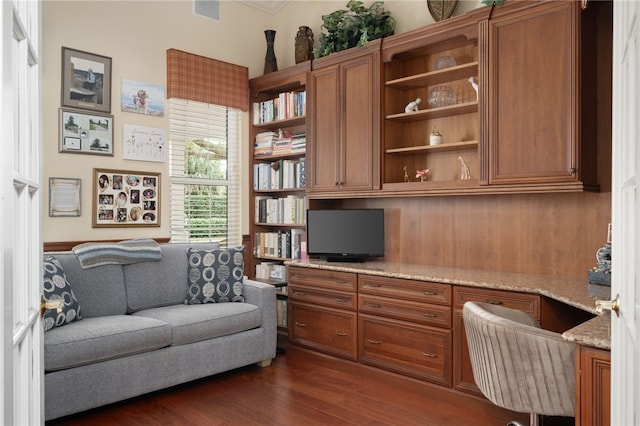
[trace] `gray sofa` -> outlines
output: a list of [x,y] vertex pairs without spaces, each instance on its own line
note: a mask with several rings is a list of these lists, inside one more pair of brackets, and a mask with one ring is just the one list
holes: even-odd
[[213,248],[211,244],[167,244],[161,244],[162,260],[121,265],[104,265],[83,270],[74,252],[48,252],[60,262],[81,308],[82,319],[47,331],[44,336],[45,398],[45,419],[49,420],[255,363],[267,367],[276,354],[276,299],[274,287],[244,278],[243,283],[244,303],[211,303],[196,305],[186,305],[188,264],[186,251],[188,247]]

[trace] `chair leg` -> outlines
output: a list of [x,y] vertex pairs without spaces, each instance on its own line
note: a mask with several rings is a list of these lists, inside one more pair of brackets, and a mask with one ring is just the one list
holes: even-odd
[[[539,426],[539,417],[538,415],[534,413],[530,413],[529,426]],[[521,423],[516,421],[511,421],[507,423],[507,426],[526,426]]]

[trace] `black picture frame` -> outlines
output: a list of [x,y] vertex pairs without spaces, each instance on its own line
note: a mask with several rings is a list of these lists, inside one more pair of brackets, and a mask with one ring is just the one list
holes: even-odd
[[112,59],[105,56],[77,50],[62,46],[62,61],[61,102],[62,106],[106,113],[111,113],[111,101]]

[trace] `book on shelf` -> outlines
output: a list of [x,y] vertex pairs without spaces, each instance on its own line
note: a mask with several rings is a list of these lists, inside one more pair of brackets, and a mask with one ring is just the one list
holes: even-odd
[[287,230],[283,230],[264,232],[256,232],[254,238],[254,256],[261,258],[296,259],[302,258],[303,250],[305,239],[305,234],[303,230],[299,229],[291,229]]
[[280,93],[277,98],[270,99],[263,101],[253,102],[252,106],[253,120],[253,124],[257,125],[279,120],[283,120],[306,115],[306,91],[293,91]]
[[277,299],[276,302],[277,326],[285,328],[288,326],[288,304],[286,299]]
[[254,163],[253,168],[253,184],[254,190],[267,190],[304,188],[306,185],[306,157],[300,157],[295,159],[280,159],[276,161],[266,162]]
[[254,200],[255,213],[254,218],[256,222],[289,225],[295,224],[302,225],[307,221],[305,217],[306,195],[298,195],[290,194],[284,197],[256,196]]

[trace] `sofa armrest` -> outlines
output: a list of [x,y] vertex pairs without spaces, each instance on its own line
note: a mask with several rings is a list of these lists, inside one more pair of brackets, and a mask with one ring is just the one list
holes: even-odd
[[269,360],[275,357],[277,340],[277,325],[276,302],[276,292],[274,286],[249,279],[246,276],[243,280],[243,294],[245,298],[245,302],[258,306],[260,308],[262,317],[262,327],[265,331],[264,357],[263,360]]

